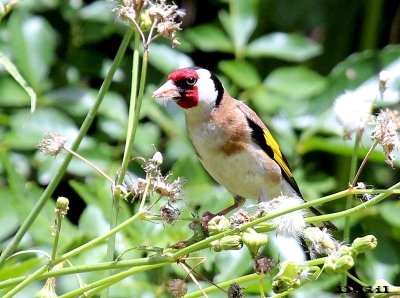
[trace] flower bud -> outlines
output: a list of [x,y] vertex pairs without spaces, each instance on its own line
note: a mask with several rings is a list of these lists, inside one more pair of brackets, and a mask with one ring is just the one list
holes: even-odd
[[208,223],[208,228],[207,226],[208,231],[211,236],[227,230],[230,228],[230,223],[229,219],[224,216],[214,216]]
[[257,233],[253,228],[249,228],[244,232],[242,234],[242,238],[241,238],[244,244],[246,245],[250,252],[253,257],[258,254],[259,249],[268,242],[268,236],[267,234]]
[[324,265],[323,267],[326,273],[331,274],[335,273],[336,271],[336,258],[331,256],[328,256],[325,260]]
[[223,250],[239,250],[242,248],[243,244],[241,241],[241,237],[237,235],[233,235],[229,236],[226,236],[221,239],[211,242],[211,246],[215,252],[219,252]]
[[366,251],[372,250],[376,248],[377,244],[377,240],[375,236],[371,235],[367,235],[367,236],[357,238],[353,241],[352,246],[353,251],[357,254],[363,253]]
[[293,262],[287,261],[285,261],[281,263],[279,272],[278,273],[274,278],[272,284],[272,290],[276,293],[281,293],[286,291],[290,289],[296,288],[301,285],[300,284],[298,265]]
[[341,245],[338,250],[340,254],[340,256],[343,256],[348,255],[353,257],[357,256],[356,255],[351,247],[350,247],[346,245]]
[[351,256],[347,255],[339,257],[336,261],[336,267],[335,271],[338,272],[343,272],[348,270],[354,266],[354,260]]
[[150,16],[149,11],[150,10],[144,10],[140,15],[139,19],[139,23],[140,29],[144,32],[149,31],[151,28],[153,24],[153,22]]
[[56,202],[55,212],[58,214],[62,215],[60,216],[65,216],[67,213],[69,209],[69,201],[67,198],[63,197],[58,197],[57,201]]

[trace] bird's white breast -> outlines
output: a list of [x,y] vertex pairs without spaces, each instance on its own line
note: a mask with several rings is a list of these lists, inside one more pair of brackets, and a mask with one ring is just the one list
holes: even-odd
[[281,182],[269,180],[268,177],[270,171],[280,171],[279,167],[275,163],[271,169],[271,162],[265,159],[265,152],[255,144],[246,144],[246,150],[242,150],[233,154],[227,154],[222,151],[221,148],[228,138],[226,131],[213,122],[204,121],[193,125],[188,125],[189,134],[193,144],[202,164],[211,176],[233,194],[239,196],[246,198],[258,199],[260,198],[271,199],[281,194],[282,189]]

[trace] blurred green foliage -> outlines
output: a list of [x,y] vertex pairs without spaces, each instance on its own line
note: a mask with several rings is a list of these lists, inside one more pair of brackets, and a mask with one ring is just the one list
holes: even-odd
[[[164,154],[163,170],[185,179],[184,189],[186,200],[182,205],[183,215],[189,217],[192,212],[217,211],[227,206],[232,198],[221,186],[215,184],[198,162],[186,134],[182,111],[172,103],[160,105],[149,96],[171,70],[195,64],[212,70],[219,76],[230,93],[252,106],[272,130],[294,169],[294,174],[306,198],[312,199],[346,188],[348,183],[348,171],[353,141],[343,141],[340,126],[335,120],[331,107],[336,96],[348,89],[364,88],[368,85],[378,86],[376,75],[384,68],[399,62],[399,5],[394,1],[385,0],[328,1],[316,0],[290,1],[267,0],[193,1],[181,2],[187,13],[180,36],[182,45],[173,49],[166,43],[151,44],[148,81],[135,148],[134,156],[151,157],[157,149]],[[119,44],[124,29],[111,11],[115,4],[104,0],[92,1],[27,0],[16,4],[0,24],[0,52],[11,59],[20,73],[38,96],[36,112],[30,113],[31,98],[4,68],[0,68],[0,214],[0,248],[5,246],[54,174],[62,158],[44,156],[35,149],[45,132],[58,132],[72,142],[84,117],[92,103]],[[61,252],[65,252],[107,231],[111,204],[111,189],[107,182],[80,161],[74,159],[53,197],[65,196],[71,199],[69,217],[63,224],[60,242]],[[131,55],[126,55],[94,124],[78,151],[112,176],[117,173],[123,153],[130,87]],[[357,261],[356,272],[361,279],[370,283],[381,277],[394,284],[400,283],[399,225],[400,203],[395,199],[386,201],[351,218],[351,238],[373,233],[378,239],[378,248]],[[141,221],[117,236],[117,253],[138,245],[167,246],[191,235],[186,222],[178,222],[171,226]],[[186,274],[177,266],[168,267],[130,278],[111,288],[111,297],[166,297],[165,284],[169,279]],[[252,272],[250,256],[243,250],[238,252],[202,253],[207,259],[199,271],[218,282]],[[19,250],[37,247],[47,252],[51,251],[54,202],[49,202],[21,244]],[[386,188],[398,181],[399,171],[385,165],[383,153],[376,151],[362,175],[362,181],[377,188]],[[39,264],[40,256],[24,255],[8,261],[0,271],[1,280],[28,273]],[[314,293],[320,297],[331,297],[339,283],[337,279],[323,277],[299,292]],[[104,259],[105,245],[101,245],[71,260],[75,264],[95,263]],[[399,104],[400,75],[398,70],[392,87],[396,95],[377,104],[397,109]],[[77,287],[73,276],[60,278],[56,289],[61,293]],[[33,297],[42,283],[33,283],[16,297]],[[137,207],[127,202],[121,208],[121,219],[129,217]],[[337,201],[320,209],[329,212],[344,209],[344,202]],[[144,175],[139,164],[132,162],[130,169],[132,177]],[[360,150],[360,158],[365,154],[371,142],[365,137]],[[124,258],[145,256],[147,252],[132,250]],[[98,279],[98,272],[83,275],[86,283]],[[270,248],[268,253],[277,259],[282,248]],[[246,288],[249,293],[258,291],[257,285]],[[211,297],[224,297],[222,292]]]

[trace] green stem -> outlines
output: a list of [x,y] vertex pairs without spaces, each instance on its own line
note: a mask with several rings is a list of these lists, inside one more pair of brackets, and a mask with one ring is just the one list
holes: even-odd
[[[334,200],[341,198],[353,192],[351,189],[347,189],[334,194],[323,197],[294,207],[289,209],[267,215],[262,217],[243,225],[239,228],[228,230],[212,236],[198,242],[188,247],[182,249],[176,252],[173,257],[177,259],[186,255],[192,252],[200,250],[207,247],[212,241],[217,240],[225,236],[235,234],[245,230],[248,228],[253,227],[267,221],[280,216],[299,210],[325,203]],[[164,253],[169,252],[169,250],[165,250]]]
[[[369,207],[375,205],[386,198],[392,194],[391,192],[387,192],[379,194],[370,200],[361,204],[350,209],[334,213],[318,216],[309,217],[304,220],[307,224],[319,222],[328,221],[343,217],[349,216],[362,210],[364,210]],[[392,190],[400,188],[400,182],[387,189]]]
[[171,263],[168,262],[164,263],[160,263],[152,265],[148,265],[136,267],[130,269],[99,280],[93,283],[72,291],[58,297],[63,298],[69,298],[76,297],[86,292],[89,297],[92,296],[102,290],[109,287],[114,284],[128,277],[133,274],[149,270],[161,267]]
[[138,220],[142,219],[144,212],[138,212],[133,216],[129,218],[106,233],[88,242],[81,246],[76,248],[61,256],[54,262],[56,264],[61,262],[83,251],[96,245],[125,228],[127,226]]
[[[124,154],[120,172],[116,180],[116,184],[118,185],[122,183],[126,174],[131,156],[131,152],[133,120],[136,101],[137,93],[138,70],[139,68],[139,59],[140,55],[139,50],[139,44],[140,36],[138,31],[135,31],[134,43],[133,62],[132,69],[130,105],[129,107],[128,126]],[[110,230],[117,226],[118,222],[119,202],[121,197],[120,194],[113,193],[113,197],[111,214],[110,221]],[[106,261],[111,261],[114,259],[116,234],[113,234],[108,240],[107,246]],[[106,290],[101,294],[101,298],[108,298],[108,289],[104,289]],[[105,271],[105,277],[106,277],[111,275],[111,271]]]
[[51,262],[53,262],[55,260],[56,256],[59,239],[60,233],[63,217],[63,215],[59,214],[57,214],[56,222],[55,227],[55,233],[53,245],[51,256]]
[[345,275],[348,277],[359,284],[360,285],[364,287],[369,285],[367,285],[367,284],[363,282],[359,279],[351,274],[347,271],[346,270]]
[[[358,157],[358,151],[361,139],[362,133],[360,130],[357,134],[353,150],[353,154],[352,154],[349,172],[349,184],[355,177],[356,172]],[[343,235],[343,240],[347,243],[349,242],[350,232],[350,218],[346,216],[345,221]],[[355,195],[348,195],[346,201],[346,205],[345,210],[352,208],[352,204],[354,196]],[[355,185],[351,185],[352,188]]]
[[135,131],[134,125],[135,121],[135,114],[136,104],[138,93],[138,84],[139,62],[140,54],[139,49],[139,45],[140,37],[139,33],[135,30],[134,49],[133,58],[131,88],[131,92],[129,110],[128,125],[126,141],[123,159],[121,167],[120,172],[117,178],[117,184],[121,184],[124,180],[128,167],[131,157],[131,152],[133,148],[134,135]]
[[[120,261],[116,262],[107,262],[95,264],[85,265],[80,265],[71,267],[56,269],[46,272],[41,275],[36,277],[34,280],[39,280],[46,279],[52,277],[68,275],[80,273],[100,271],[110,269],[118,269],[129,268],[146,265],[150,265],[160,263],[174,263],[176,260],[171,257],[167,256],[151,256],[151,257],[129,260]],[[0,282],[0,289],[8,287],[13,286],[20,283],[29,277],[29,275],[22,276],[8,279]]]
[[3,298],[10,298],[12,297],[33,281],[39,276],[48,270],[49,266],[47,265],[45,265],[41,267],[36,271],[30,275],[24,280],[16,286],[3,296]]
[[[349,180],[348,178],[349,183],[355,178],[358,158],[358,151],[361,140],[361,137],[363,133],[363,129],[357,132],[351,160],[349,172]],[[345,243],[349,243],[350,239],[350,217],[345,217],[343,232],[343,240]],[[345,210],[351,209],[352,207],[354,195],[348,195],[346,201]],[[344,286],[347,284],[347,276],[343,273],[342,276],[341,285]],[[351,187],[354,187],[354,184],[352,184]]]
[[[258,274],[254,273],[248,275],[233,279],[223,282],[218,284],[218,287],[214,285],[204,289],[202,290],[207,294],[213,293],[221,290],[219,289],[221,288],[227,288],[233,283],[243,284],[248,282],[258,280],[259,276]],[[199,290],[188,294],[183,297],[187,298],[194,298],[203,296],[202,292]]]
[[[72,154],[67,154],[59,168],[56,174],[50,182],[33,208],[11,241],[7,245],[1,254],[0,259],[0,267],[9,255],[15,250],[19,243],[30,227],[48,200],[51,196],[61,180],[72,158]],[[94,120],[100,105],[112,81],[112,79],[122,59],[129,42],[132,33],[132,29],[128,29],[124,36],[115,58],[98,93],[95,103],[90,109],[81,127],[78,136],[70,148],[76,152],[83,138],[86,134],[93,121]]]

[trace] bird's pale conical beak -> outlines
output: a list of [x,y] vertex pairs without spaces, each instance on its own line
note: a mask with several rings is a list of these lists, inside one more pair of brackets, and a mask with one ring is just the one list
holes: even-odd
[[173,99],[180,98],[181,96],[178,89],[175,85],[172,80],[169,80],[158,89],[153,93],[152,97],[157,99],[160,98],[164,98]]

